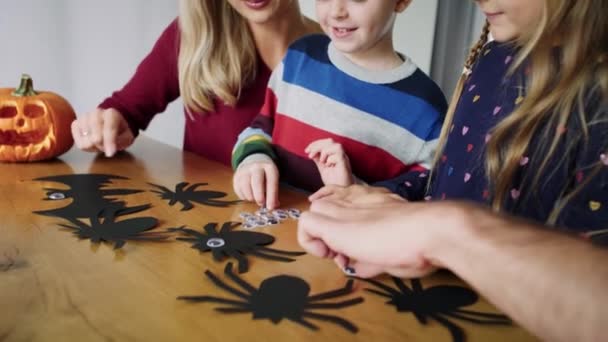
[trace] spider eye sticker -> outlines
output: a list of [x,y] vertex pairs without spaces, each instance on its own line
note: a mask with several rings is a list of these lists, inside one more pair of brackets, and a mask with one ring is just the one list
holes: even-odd
[[225,245],[225,241],[223,239],[219,238],[211,238],[206,243],[208,247],[213,248],[217,248],[221,247]]
[[65,194],[61,192],[53,192],[49,194],[48,197],[51,200],[61,200],[66,198]]
[[316,312],[322,310],[347,308],[364,302],[363,298],[358,297],[336,302],[327,301],[353,294],[353,280],[349,278],[344,287],[314,295],[310,295],[310,285],[302,278],[286,275],[279,275],[264,279],[258,288],[232,272],[232,263],[227,263],[224,273],[233,284],[224,281],[208,270],[204,273],[214,285],[230,294],[233,298],[226,298],[203,295],[197,296],[180,296],[176,299],[196,303],[213,303],[223,305],[214,310],[224,314],[251,314],[253,319],[265,319],[277,324],[286,319],[311,330],[319,330],[319,326],[313,321],[322,321],[334,324],[352,333],[357,333],[358,329],[354,324],[339,316]]
[[280,209],[270,210],[264,207],[262,207],[254,213],[242,212],[238,215],[243,221],[243,228],[248,230],[252,229],[280,224],[282,222],[290,218],[294,219],[298,219],[300,215],[300,210],[292,208],[286,210]]
[[275,242],[275,238],[271,235],[258,232],[239,230],[235,230],[241,223],[228,221],[222,224],[221,228],[218,232],[218,223],[212,222],[205,225],[202,231],[197,231],[184,226],[177,228],[169,228],[168,231],[173,232],[177,232],[182,236],[175,238],[178,240],[192,243],[191,247],[197,249],[201,252],[211,252],[215,261],[221,261],[227,257],[236,259],[238,262],[238,269],[239,273],[245,273],[249,268],[249,263],[246,256],[250,255],[275,261],[286,262],[292,262],[296,260],[291,257],[302,256],[306,252],[286,251],[265,247]]
[[167,200],[169,205],[173,206],[179,202],[182,206],[181,211],[187,211],[193,209],[194,207],[193,203],[215,207],[226,207],[241,202],[237,200],[228,201],[220,200],[228,195],[227,193],[213,190],[196,190],[200,187],[209,185],[206,183],[199,183],[191,184],[187,182],[181,182],[176,185],[174,191],[164,186],[151,183],[147,183],[156,189],[150,191],[157,194],[162,200]]
[[391,277],[396,287],[392,287],[374,279],[363,279],[375,287],[364,290],[389,300],[385,304],[393,306],[398,312],[407,313],[412,313],[421,324],[426,325],[429,319],[433,319],[444,327],[448,329],[454,342],[465,342],[465,331],[452,320],[460,320],[476,324],[487,325],[512,325],[511,320],[505,315],[473,311],[461,308],[475,304],[479,300],[479,296],[469,288],[450,285],[440,285],[423,288],[420,279],[411,279],[412,288],[408,287],[400,278]]

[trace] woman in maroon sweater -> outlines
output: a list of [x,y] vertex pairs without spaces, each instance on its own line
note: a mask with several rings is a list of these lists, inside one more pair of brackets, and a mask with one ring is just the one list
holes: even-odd
[[131,145],[139,131],[146,128],[156,114],[164,111],[169,103],[181,96],[184,102],[186,117],[184,149],[230,166],[231,150],[239,133],[251,122],[263,103],[266,86],[271,70],[280,62],[290,43],[303,35],[320,31],[318,25],[301,14],[298,0],[230,0],[226,1],[190,0],[180,0],[180,15],[164,31],[147,57],[141,62],[132,78],[124,87],[102,102],[97,109],[75,120],[72,125],[72,133],[77,147],[89,152],[103,152],[109,157]]

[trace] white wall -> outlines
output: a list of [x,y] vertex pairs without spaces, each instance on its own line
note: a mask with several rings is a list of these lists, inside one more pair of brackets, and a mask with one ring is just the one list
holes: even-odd
[[[79,116],[95,107],[101,100],[123,85],[131,76],[139,62],[148,52],[163,29],[177,15],[177,1],[163,0],[106,0],[102,1],[84,0],[31,0],[3,1],[0,11],[0,40],[3,44],[0,60],[0,88],[17,86],[21,73],[30,73],[37,89],[57,92],[69,100]],[[409,9],[397,19],[395,39],[397,49],[410,57],[424,70],[428,72],[431,60],[437,0],[415,0]],[[177,147],[182,147],[184,119],[180,100],[169,106],[166,112],[156,117],[145,134]],[[305,13],[314,18],[314,0],[299,0]]]

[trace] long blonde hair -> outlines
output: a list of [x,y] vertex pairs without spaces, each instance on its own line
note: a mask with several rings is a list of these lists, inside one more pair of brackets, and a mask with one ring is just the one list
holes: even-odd
[[206,112],[214,110],[214,99],[217,98],[227,104],[234,106],[238,99],[241,89],[255,78],[257,69],[257,55],[255,43],[246,21],[231,6],[227,0],[179,0],[179,11],[180,47],[178,62],[178,69],[180,93],[185,105],[189,112]]
[[[532,33],[521,37],[515,42],[520,51],[509,73],[529,65],[525,87],[526,97],[516,109],[493,129],[486,147],[485,165],[490,188],[492,209],[501,211],[513,185],[522,159],[528,153],[544,156],[533,174],[525,174],[524,179],[531,180],[529,189],[533,189],[539,184],[551,161],[558,160],[559,165],[569,162],[568,157],[576,153],[577,149],[587,145],[590,126],[608,122],[608,113],[600,107],[608,101],[608,62],[606,58],[608,46],[608,26],[604,19],[608,9],[608,0],[579,0],[573,1],[545,0],[542,18]],[[570,182],[560,191],[560,195],[547,219],[546,224],[554,225],[566,204],[585,186],[585,182],[576,186]],[[467,75],[463,75],[458,92],[453,99],[448,117],[442,130],[441,149],[445,146],[457,100]],[[587,181],[603,167],[598,155],[597,163],[588,172]],[[474,48],[467,62],[470,68],[479,55],[479,51]],[[599,107],[590,112],[587,104],[594,100]],[[566,149],[562,155],[556,155],[556,148],[562,144]],[[482,37],[478,45],[486,41],[488,27],[487,23]],[[538,144],[531,145],[534,138],[538,139]]]

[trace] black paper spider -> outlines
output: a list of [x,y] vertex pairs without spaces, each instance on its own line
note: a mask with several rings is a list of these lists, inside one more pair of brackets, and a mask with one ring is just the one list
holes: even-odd
[[306,320],[306,318],[327,321],[341,326],[352,333],[356,333],[359,329],[347,320],[336,316],[317,313],[309,311],[316,309],[339,309],[362,303],[364,298],[359,297],[339,302],[326,303],[327,300],[351,294],[353,280],[348,280],[343,288],[310,296],[310,285],[301,278],[285,275],[276,276],[263,280],[257,289],[247,282],[232,272],[232,263],[227,263],[225,273],[238,287],[232,286],[222,281],[210,271],[205,272],[206,276],[218,287],[239,298],[239,300],[208,296],[181,296],[177,299],[195,302],[207,302],[224,304],[228,306],[216,308],[217,311],[228,314],[241,313],[252,313],[254,319],[268,319],[277,325],[282,319],[287,319],[313,330],[319,330],[317,326]]
[[178,202],[183,205],[182,211],[186,211],[193,208],[192,202],[215,207],[227,207],[232,204],[239,203],[239,201],[222,201],[218,199],[227,196],[225,192],[201,190],[203,191],[196,191],[196,188],[200,186],[208,185],[208,183],[196,183],[189,186],[187,182],[181,182],[175,186],[175,192],[163,186],[150,183],[148,184],[160,190],[150,190],[153,192],[159,194],[161,199],[169,200],[169,205],[172,206]]
[[[90,217],[91,224],[90,226],[77,219],[69,219],[73,225],[59,224],[61,226],[73,230],[73,234],[82,239],[90,239],[93,243],[98,243],[102,241],[115,243],[114,249],[120,248],[129,240],[158,241],[168,239],[167,235],[163,233],[153,232],[143,233],[153,228],[158,224],[158,219],[151,217],[145,217],[126,219],[116,223],[116,209],[107,209],[98,214]],[[99,219],[103,216],[103,222]]]
[[70,189],[44,188],[47,196],[46,200],[61,201],[59,202],[70,201],[66,206],[49,210],[35,211],[36,214],[63,218],[69,220],[80,218],[88,218],[100,212],[105,209],[114,209],[116,216],[128,215],[151,208],[149,204],[132,207],[126,207],[125,202],[107,197],[113,197],[123,195],[128,195],[142,192],[142,190],[113,188],[106,188],[114,179],[125,180],[129,178],[120,176],[101,174],[70,174],[37,178],[36,181],[47,181],[61,183],[67,185]]
[[391,299],[385,304],[394,305],[399,312],[412,312],[421,324],[427,324],[427,318],[434,319],[449,330],[455,342],[465,341],[464,333],[461,328],[449,320],[449,318],[462,320],[478,324],[510,325],[511,321],[504,315],[471,311],[459,308],[471,305],[477,302],[479,298],[477,294],[468,288],[449,285],[433,286],[423,290],[419,279],[411,279],[412,289],[408,288],[401,279],[393,277],[396,289],[377,281],[369,279],[365,280],[380,289],[365,289],[370,292]]
[[241,224],[237,222],[225,222],[219,232],[217,232],[218,223],[209,223],[204,226],[204,233],[183,227],[171,228],[168,230],[180,232],[189,237],[178,237],[177,240],[193,242],[192,248],[198,249],[202,252],[212,251],[213,256],[216,261],[221,261],[223,257],[234,257],[238,262],[238,269],[239,273],[245,273],[248,269],[248,262],[244,255],[249,254],[272,260],[284,262],[291,262],[296,260],[285,256],[297,256],[304,255],[306,252],[285,251],[273,249],[264,246],[271,244],[275,241],[274,237],[270,235],[257,232],[237,230],[232,230]]

